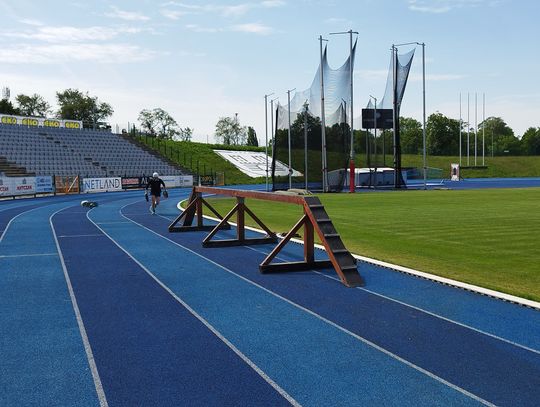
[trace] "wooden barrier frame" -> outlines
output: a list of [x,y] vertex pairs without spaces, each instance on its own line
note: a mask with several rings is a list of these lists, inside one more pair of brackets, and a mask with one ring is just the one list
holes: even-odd
[[[303,206],[303,215],[293,227],[262,262],[259,267],[261,273],[297,271],[333,267],[345,286],[351,287],[362,286],[363,282],[357,270],[356,260],[345,247],[319,199],[315,196],[308,196],[290,195],[268,192],[238,190],[212,187],[196,186],[192,190],[187,208],[169,225],[169,232],[177,232],[199,230],[211,230],[203,241],[203,247],[218,247],[270,243],[277,243],[277,237],[245,204],[246,198],[294,204]],[[302,226],[304,230],[304,260],[295,262],[270,263],[279,253]],[[203,193],[229,196],[237,199],[236,205],[224,218],[202,197]],[[266,237],[245,239],[245,216],[247,212],[266,233]],[[228,221],[235,213],[237,217],[237,228],[236,239],[220,240],[212,240],[218,231],[231,228]],[[319,237],[329,256],[329,260],[315,260],[314,243],[315,231]],[[221,221],[215,226],[203,226],[203,204]],[[197,226],[192,224],[197,214]],[[176,225],[183,219],[181,227]]]

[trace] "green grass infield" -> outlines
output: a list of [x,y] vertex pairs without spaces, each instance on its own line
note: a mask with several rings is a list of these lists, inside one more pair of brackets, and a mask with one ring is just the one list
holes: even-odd
[[[327,194],[319,196],[349,250],[357,254],[491,289],[533,300],[540,301],[540,210],[540,188],[512,189],[410,191],[383,192],[348,194]],[[299,206],[248,199],[245,203],[275,232],[287,232],[300,217],[303,210]],[[210,200],[222,215],[227,213],[235,203],[231,199],[217,198]],[[248,216],[245,223],[256,226]]]

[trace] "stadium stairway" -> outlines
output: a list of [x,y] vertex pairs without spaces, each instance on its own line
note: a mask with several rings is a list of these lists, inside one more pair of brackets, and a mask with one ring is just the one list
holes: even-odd
[[192,171],[186,168],[181,166],[177,163],[165,156],[163,156],[143,143],[127,134],[119,134],[122,138],[129,142],[133,144],[137,147],[158,158],[164,161],[168,164],[180,170],[185,174],[190,175],[195,175]]
[[27,171],[26,167],[19,166],[12,162],[8,161],[6,157],[0,156],[0,175],[11,177],[35,176],[35,174]]

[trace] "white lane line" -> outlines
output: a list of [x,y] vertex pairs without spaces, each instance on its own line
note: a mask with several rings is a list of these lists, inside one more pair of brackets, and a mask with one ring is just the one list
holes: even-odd
[[58,253],[38,253],[34,254],[30,254],[10,255],[0,255],[0,258],[11,258],[30,257],[49,256],[58,256]]
[[[351,253],[356,259],[404,274],[408,274],[417,277],[433,281],[442,284],[469,291],[504,301],[513,303],[538,310],[540,310],[540,302],[534,301],[508,294],[478,286],[447,278],[420,271],[410,268]],[[265,234],[265,232],[256,228],[245,226],[246,229],[254,231],[258,233]],[[303,241],[292,237],[291,242],[303,244]],[[220,220],[207,215],[203,217],[216,222]],[[315,248],[326,251],[323,245],[315,244]],[[181,205],[182,201],[177,204],[177,208],[182,211]],[[229,221],[231,225],[236,226],[236,223]]]
[[77,321],[86,354],[93,379],[99,401],[101,407],[108,407],[108,403],[106,397],[98,371],[86,331],[74,292],[63,256],[52,220],[53,216],[64,209],[64,208],[55,212],[49,217],[49,221],[59,256],[70,297]]
[[[534,349],[518,343],[484,331],[479,329],[434,313],[432,312],[401,301],[362,287],[355,287],[355,288],[385,299],[418,311],[445,321],[463,327],[492,338],[509,344],[540,355],[540,350]],[[327,275],[316,270],[307,270],[333,280],[340,282],[340,280],[333,276]],[[244,247],[267,256],[267,252],[248,246],[242,246]],[[279,256],[276,256],[276,259],[284,261],[290,261]]]
[[94,224],[98,225],[99,223],[99,225],[116,224],[125,224],[130,222],[122,221],[110,221],[108,222],[98,222]]
[[38,207],[23,211],[12,218],[10,220],[6,226],[1,236],[0,237],[0,241],[1,243],[11,225],[14,220],[18,218],[18,217],[28,213],[39,209],[43,209],[43,207]]
[[[485,405],[492,406],[496,405],[462,388],[411,362],[406,360],[384,348],[353,332],[314,312],[246,278],[202,255],[178,243],[167,238],[139,223],[131,220],[131,222],[172,243],[220,268],[229,273],[249,283],[307,313],[345,333],[355,338],[369,346],[410,367],[447,386]],[[120,210],[120,214],[124,216]]]
[[[532,348],[479,329],[469,325],[459,322],[424,309],[381,294],[362,287],[356,287],[356,288],[386,299],[400,304],[422,312],[435,317],[460,326],[512,345],[537,354],[540,354],[540,350]],[[400,267],[365,257],[352,254],[354,257],[362,261],[391,269],[396,267]],[[340,280],[334,277],[326,275],[315,270],[309,270],[315,273],[322,275],[324,277],[340,281]],[[244,247],[263,254],[268,255],[268,253],[248,246],[242,246]],[[265,234],[264,232],[258,229],[246,226],[246,229],[248,229],[258,233]],[[396,270],[401,272],[402,271],[408,274],[412,274],[418,277],[418,274],[410,273],[411,269],[402,268],[405,270]],[[303,245],[303,241],[296,239],[290,239],[295,243]],[[217,219],[208,216],[204,217],[217,222]],[[326,251],[323,246],[315,245],[321,250]],[[284,261],[289,261],[279,256],[275,258]],[[236,226],[235,222],[229,222],[231,225]],[[169,218],[159,215],[167,220],[171,220]],[[432,281],[433,279],[429,277],[425,277]],[[422,273],[428,276],[432,276],[426,273]],[[520,304],[529,306],[531,304]],[[476,292],[478,291],[470,290]],[[503,295],[503,293],[498,293]],[[501,297],[496,298],[501,299]]]
[[[91,209],[87,214],[87,218],[98,228],[119,248],[138,265],[169,294],[189,312],[211,331],[218,338],[236,354],[265,381],[271,386],[292,405],[296,407],[301,407],[301,404],[297,401],[275,382],[261,369],[250,359],[236,347],[205,319],[193,309],[160,280],[148,269],[117,242],[95,222],[88,216]],[[131,221],[123,223],[132,223]],[[119,210],[121,211],[123,207]]]
[[80,234],[76,235],[59,235],[58,238],[73,238],[90,237],[103,237],[103,235],[101,234]]

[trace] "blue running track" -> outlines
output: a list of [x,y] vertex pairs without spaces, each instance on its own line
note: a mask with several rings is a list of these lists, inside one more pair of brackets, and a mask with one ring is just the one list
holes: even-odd
[[[188,196],[188,190],[176,190],[158,209],[158,215],[152,216],[140,192],[95,195],[100,205],[92,210],[80,207],[81,197],[48,198],[0,202],[0,361],[0,405],[121,406],[251,406],[468,405],[537,406],[540,399],[540,311],[406,275],[366,263],[358,264],[367,286],[355,289],[345,288],[330,270],[261,275],[257,266],[271,249],[272,245],[226,248],[201,248],[202,232],[168,234],[167,226],[178,213],[176,203]],[[298,260],[303,256],[302,246],[291,242],[280,255],[280,260]]]

